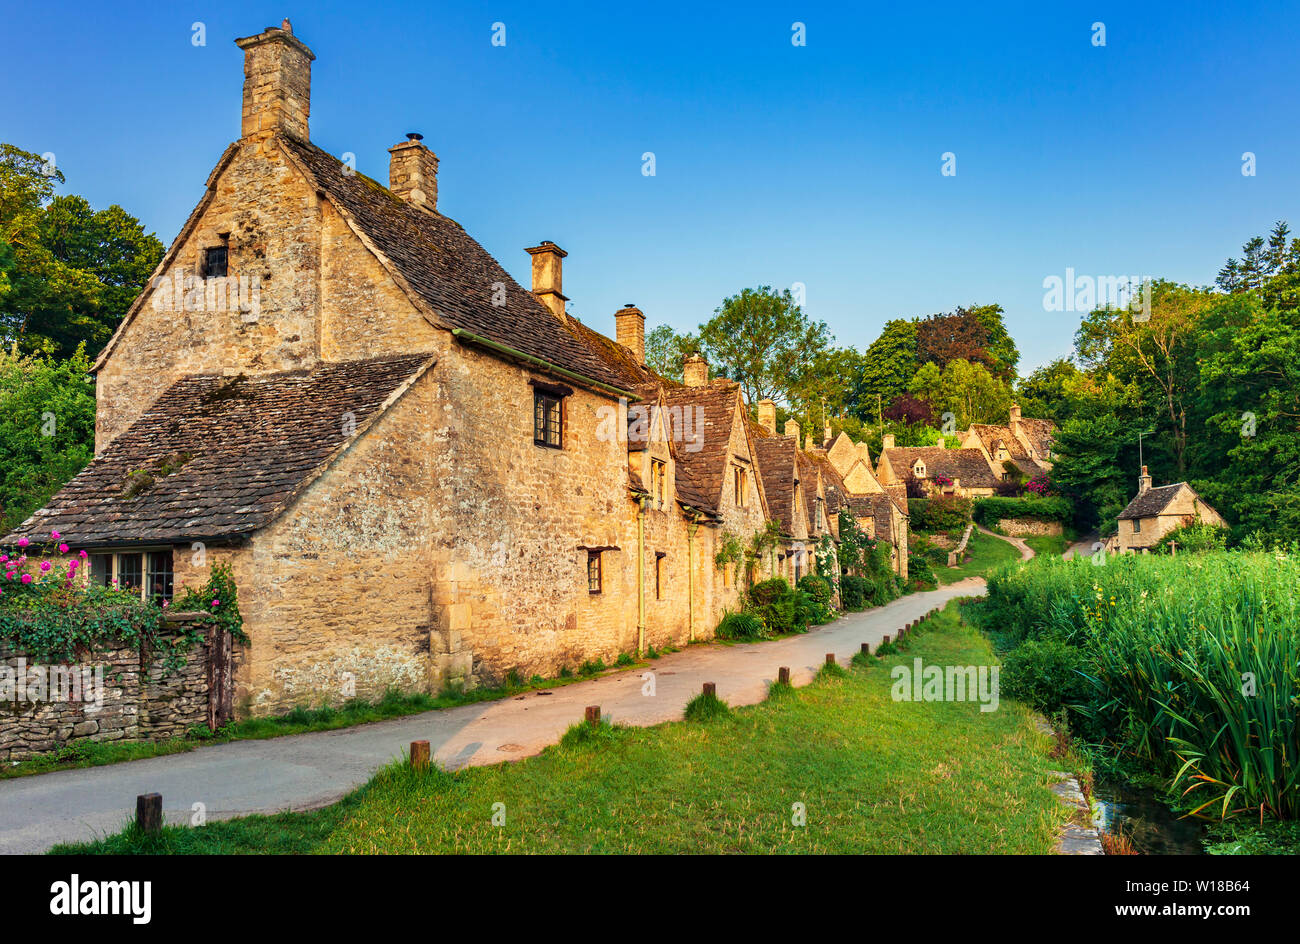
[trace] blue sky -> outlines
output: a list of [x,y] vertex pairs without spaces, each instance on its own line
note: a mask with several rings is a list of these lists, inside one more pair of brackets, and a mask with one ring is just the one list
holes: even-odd
[[[238,137],[242,54],[231,41],[291,17],[297,35],[313,49],[312,140],[334,154],[356,153],[358,170],[386,182],[388,147],[417,130],[441,159],[439,203],[526,285],[529,246],[550,238],[567,250],[565,289],[582,320],[612,334],[612,312],[628,301],[643,307],[649,323],[693,329],[729,294],[749,285],[804,283],[809,314],[827,322],[840,343],[866,347],[886,320],[997,300],[1022,351],[1022,372],[1069,351],[1077,313],[1043,311],[1043,278],[1064,273],[1157,276],[1206,285],[1245,239],[1285,217],[1300,231],[1300,133],[1292,68],[1300,37],[1297,4],[1164,3],[898,4],[887,10],[801,2],[736,4],[731,11],[703,4],[435,3],[19,4],[6,0],[0,139],[56,158],[70,191],[86,195],[96,207],[118,202],[169,243],[190,211],[223,147]],[[940,175],[943,153],[956,154],[956,176]],[[795,21],[806,23],[806,47],[790,43]],[[1240,173],[1246,150],[1256,153],[1257,176]],[[505,23],[505,47],[490,44],[495,21]],[[656,176],[641,174],[645,151],[655,152]],[[192,45],[194,22],[205,24],[206,46]],[[1091,44],[1097,21],[1105,23],[1106,47]]]

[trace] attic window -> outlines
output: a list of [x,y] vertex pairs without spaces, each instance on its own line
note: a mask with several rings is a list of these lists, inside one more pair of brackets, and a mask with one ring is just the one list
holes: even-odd
[[204,248],[200,274],[202,278],[225,278],[228,274],[228,247],[224,245]]
[[733,467],[734,499],[737,507],[746,507],[746,502],[748,475],[747,470],[736,466]]
[[919,477],[926,477],[926,467],[923,461],[919,460],[914,464],[913,471]]
[[665,507],[667,503],[666,461],[651,459],[651,485],[655,507],[661,509]]
[[536,445],[558,449],[562,449],[563,400],[559,393],[534,387],[534,440]]

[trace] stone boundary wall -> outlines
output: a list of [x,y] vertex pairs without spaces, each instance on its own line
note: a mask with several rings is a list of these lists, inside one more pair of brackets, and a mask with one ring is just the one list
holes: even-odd
[[[210,681],[209,653],[214,633],[210,631],[185,656],[180,666],[167,675],[161,655],[143,660],[137,647],[120,647],[98,652],[95,659],[73,665],[55,667],[37,661],[7,643],[0,643],[0,762],[20,761],[56,751],[71,742],[86,739],[97,741],[157,739],[183,736],[192,726],[209,723]],[[52,668],[60,673],[54,680],[60,691],[48,692]],[[17,681],[20,671],[25,677],[21,689]],[[97,705],[95,691],[103,691]]]
[[1032,518],[1005,518],[998,521],[999,528],[1007,535],[1016,537],[1031,536],[1059,536],[1063,534],[1063,524],[1058,521],[1048,521]]

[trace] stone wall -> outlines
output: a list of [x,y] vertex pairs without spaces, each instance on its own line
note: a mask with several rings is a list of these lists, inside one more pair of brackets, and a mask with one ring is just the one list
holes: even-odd
[[1047,521],[1031,518],[1009,518],[998,520],[998,526],[1005,534],[1016,537],[1029,536],[1059,536],[1063,534],[1063,524],[1058,521]]
[[[53,667],[69,681],[55,680],[56,692],[50,691],[51,666],[35,661],[11,645],[0,643],[0,670],[3,674],[3,697],[0,701],[0,762],[25,760],[61,748],[71,742],[86,739],[93,741],[159,739],[182,736],[193,726],[207,723],[209,707],[207,645],[199,642],[186,656],[180,666],[168,674],[160,659],[148,659],[142,669],[140,649],[122,646],[98,653],[95,659],[72,666]],[[16,681],[20,673],[26,676],[21,688]],[[78,676],[74,682],[67,673],[75,670]],[[103,692],[97,703],[95,691]]]

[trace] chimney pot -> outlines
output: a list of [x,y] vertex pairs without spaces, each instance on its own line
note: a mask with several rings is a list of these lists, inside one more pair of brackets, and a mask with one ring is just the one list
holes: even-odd
[[945,443],[945,436],[939,436],[936,440],[936,446],[941,449],[946,448]]
[[1013,402],[1010,406],[1009,414],[1010,424],[1013,430],[1013,431],[1021,419],[1021,411],[1019,405]]
[[764,399],[757,402],[757,413],[759,425],[770,434],[776,435],[776,420],[775,403],[770,399]]
[[566,319],[565,304],[568,299],[562,293],[562,261],[568,254],[550,240],[544,240],[537,246],[525,249],[532,257],[532,291],[550,310],[563,320]]
[[1152,487],[1152,481],[1151,477],[1148,473],[1148,467],[1145,465],[1141,465],[1141,473],[1139,477],[1139,484],[1138,495],[1143,494]]
[[279,132],[300,141],[309,140],[310,80],[311,63],[315,57],[311,50],[294,36],[286,19],[281,27],[268,27],[262,33],[234,40],[245,53],[241,130],[241,138],[262,138]]
[[638,364],[645,364],[645,317],[641,310],[629,303],[615,313],[616,331],[616,341],[631,352]]
[[709,369],[707,361],[697,353],[685,357],[683,364],[683,381],[686,386],[691,387],[707,386],[709,382]]
[[792,418],[787,420],[784,426],[784,433],[786,437],[794,439],[796,448],[800,448],[801,429],[797,420]]
[[891,449],[895,448],[895,436],[891,433],[886,433],[882,435],[882,450]]

